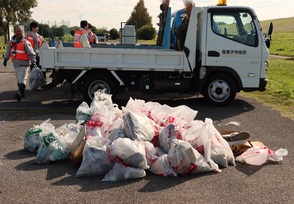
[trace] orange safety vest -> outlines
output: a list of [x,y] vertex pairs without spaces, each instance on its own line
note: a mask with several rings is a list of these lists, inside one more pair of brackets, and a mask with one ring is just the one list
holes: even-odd
[[90,44],[95,43],[96,35],[94,33],[90,36],[89,41],[89,43],[92,43]]
[[[31,44],[34,49],[35,47],[34,40],[32,35],[28,33],[27,36],[28,40]],[[38,44],[39,48],[42,46],[43,40],[41,35],[38,35]]]
[[83,47],[81,42],[80,39],[81,35],[86,34],[87,36],[87,32],[83,30],[78,30],[75,32],[74,39],[74,47],[77,48],[81,48]]
[[27,40],[25,39],[23,39],[19,42],[10,42],[11,49],[10,54],[12,60],[17,59],[15,60],[19,60],[28,61],[29,60],[29,56],[28,55],[25,51],[25,43]]

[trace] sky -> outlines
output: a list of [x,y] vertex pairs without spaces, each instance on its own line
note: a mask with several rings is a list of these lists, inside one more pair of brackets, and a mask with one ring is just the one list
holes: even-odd
[[[113,28],[119,29],[121,26],[121,22],[126,22],[129,18],[134,8],[139,1],[140,0],[63,0],[38,0],[38,6],[32,9],[32,18],[40,23],[59,26],[64,24],[70,27],[75,26],[79,26],[81,20],[87,20],[97,28],[106,28],[109,30]],[[259,20],[265,20],[292,17],[294,16],[294,1],[292,0],[246,0],[227,0],[227,5],[232,6],[248,6],[253,8],[258,16]],[[162,1],[160,0],[144,0],[145,6],[149,14],[152,18],[153,27],[157,28],[156,22],[157,24],[159,22],[158,15],[160,11],[159,7]],[[183,1],[184,0],[170,0],[170,6],[172,12],[185,7]],[[196,6],[209,6],[217,4],[218,0],[193,0]]]

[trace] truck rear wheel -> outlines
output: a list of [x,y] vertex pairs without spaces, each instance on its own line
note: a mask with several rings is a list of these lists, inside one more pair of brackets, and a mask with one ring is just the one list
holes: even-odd
[[112,94],[112,98],[114,97],[115,93],[115,87],[111,80],[106,76],[104,75],[100,75],[98,76],[94,76],[87,79],[84,84],[83,89],[84,100],[89,104],[91,103],[94,98],[94,96],[95,92],[99,91],[103,91],[103,92],[108,94]]
[[217,106],[223,106],[228,104],[235,98],[237,91],[236,83],[234,81],[230,76],[223,74],[215,74],[210,77],[207,82],[202,92],[206,100],[211,104]]

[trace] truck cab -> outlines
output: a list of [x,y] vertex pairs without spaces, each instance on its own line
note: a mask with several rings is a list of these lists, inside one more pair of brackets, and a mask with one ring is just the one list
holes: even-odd
[[[264,91],[267,83],[266,76],[266,71],[269,57],[269,53],[259,22],[253,9],[246,7],[213,6],[209,7],[194,7],[192,13],[196,14],[197,18],[190,18],[186,33],[190,33],[189,29],[196,26],[197,27],[196,40],[196,62],[200,80],[198,90],[213,104],[221,104],[222,102],[229,101],[241,90],[246,91],[253,91],[255,90]],[[177,29],[181,28],[178,22],[183,22],[183,9],[172,14],[173,21],[171,23],[172,30],[171,33],[171,44],[174,44],[173,41],[180,41],[177,37]],[[184,47],[188,47],[196,39],[187,38],[186,36]]]

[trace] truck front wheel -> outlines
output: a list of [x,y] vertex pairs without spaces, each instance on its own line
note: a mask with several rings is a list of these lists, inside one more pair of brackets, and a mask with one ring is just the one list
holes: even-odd
[[230,76],[223,74],[215,74],[210,77],[207,82],[202,92],[204,96],[205,99],[211,104],[217,106],[223,106],[228,104],[235,98],[237,91],[236,83],[234,81]]
[[114,97],[115,91],[115,87],[109,78],[105,76],[101,75],[99,76],[94,76],[87,79],[84,83],[83,90],[84,100],[89,104],[91,103],[94,98],[94,96],[95,92],[100,91],[102,91],[107,94],[112,94],[112,97]]

